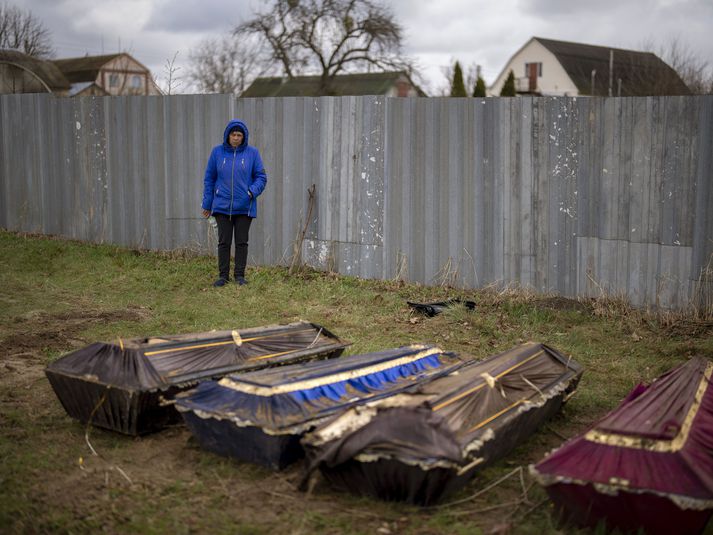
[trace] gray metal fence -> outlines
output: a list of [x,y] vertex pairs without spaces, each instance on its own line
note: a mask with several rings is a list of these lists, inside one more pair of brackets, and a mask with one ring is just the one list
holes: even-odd
[[[374,97],[238,99],[223,95],[56,98],[46,95],[9,95],[0,97],[0,227],[155,249],[195,248],[213,253],[216,239],[199,213],[204,165],[211,147],[220,142],[226,120],[238,116],[250,126],[250,142],[260,149],[268,171],[268,186],[258,204],[258,217],[251,231],[250,261],[259,264],[288,263],[299,229],[308,225],[301,253],[309,264],[367,278],[404,278],[429,284],[444,282],[465,287],[512,284],[573,296],[623,293],[636,305],[686,306],[694,298],[713,303],[710,260],[713,253],[713,97],[412,99]],[[316,200],[310,220],[306,223],[309,185],[316,184]]]

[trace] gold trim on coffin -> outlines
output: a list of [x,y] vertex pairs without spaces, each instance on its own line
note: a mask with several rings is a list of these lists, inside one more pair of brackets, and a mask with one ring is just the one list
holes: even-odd
[[657,440],[629,435],[623,435],[601,432],[594,429],[589,431],[584,437],[587,441],[605,445],[659,452],[673,452],[681,450],[686,443],[694,419],[700,407],[703,397],[710,382],[713,371],[713,363],[708,363],[698,387],[692,404],[677,435],[672,440]]
[[423,346],[410,346],[414,349],[422,349],[418,353],[366,367],[293,383],[273,386],[270,387],[236,382],[227,377],[220,380],[219,384],[224,387],[232,389],[236,391],[265,397],[323,386],[327,384],[344,381],[389,369],[413,362],[432,355],[442,355],[443,351],[438,348],[430,348],[422,351]]
[[[151,356],[160,354],[212,347],[228,345],[235,345],[240,346],[244,343],[262,339],[280,336],[289,336],[295,334],[309,331],[313,331],[313,329],[304,329],[297,331],[291,331],[287,332],[242,339],[238,333],[234,330],[229,341],[225,341],[193,345],[176,348],[172,348],[147,352],[144,353],[145,356]],[[237,343],[239,339],[241,343]],[[235,334],[237,334],[237,340],[235,335]]]

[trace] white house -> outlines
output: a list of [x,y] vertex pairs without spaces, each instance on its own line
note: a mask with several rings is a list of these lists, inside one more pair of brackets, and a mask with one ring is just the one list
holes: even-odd
[[98,95],[160,95],[161,91],[155,83],[148,68],[126,53],[118,53],[109,55],[81,57],[55,60],[53,62],[72,85],[69,94],[73,96]]
[[690,94],[688,89],[675,71],[653,53],[643,52],[533,37],[512,56],[488,90],[488,96],[498,96],[510,71],[514,73],[517,94],[570,96],[585,95],[602,96],[673,95]]

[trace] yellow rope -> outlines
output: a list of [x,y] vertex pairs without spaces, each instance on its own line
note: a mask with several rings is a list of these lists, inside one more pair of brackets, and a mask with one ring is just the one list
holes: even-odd
[[472,432],[482,427],[498,417],[506,412],[507,412],[516,406],[526,401],[524,398],[519,400],[511,405],[503,409],[497,413],[479,423],[467,430],[467,434],[468,433]]
[[[433,408],[433,412],[441,409],[451,404],[460,399],[473,393],[487,385],[486,381],[467,391],[466,391],[451,399],[443,402],[437,405]],[[532,360],[542,354],[545,350],[541,350],[519,363],[502,372],[495,377],[496,380]]]
[[295,349],[272,354],[254,357],[246,360],[251,361],[252,361],[265,359],[275,357],[302,350],[302,348],[298,348],[300,349]]

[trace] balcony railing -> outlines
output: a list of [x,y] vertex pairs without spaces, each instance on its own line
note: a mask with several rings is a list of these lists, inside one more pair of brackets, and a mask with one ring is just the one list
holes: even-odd
[[536,80],[532,87],[530,83],[530,78],[526,77],[520,77],[515,79],[515,88],[517,92],[525,93],[532,92],[538,92]]

